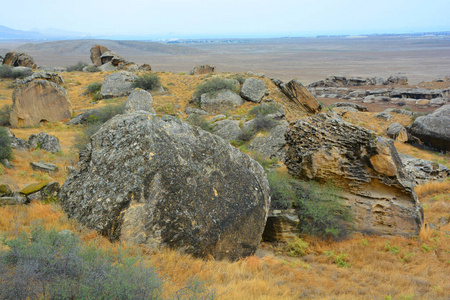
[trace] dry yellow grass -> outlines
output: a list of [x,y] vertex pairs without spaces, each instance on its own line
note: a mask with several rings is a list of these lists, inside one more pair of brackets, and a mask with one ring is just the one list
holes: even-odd
[[[214,289],[218,299],[381,299],[390,296],[394,299],[447,299],[450,288],[450,236],[442,230],[450,231],[449,225],[443,225],[439,231],[424,228],[417,238],[396,237],[375,237],[356,234],[347,240],[334,242],[317,240],[311,237],[303,237],[310,243],[308,256],[297,258],[284,256],[277,244],[262,244],[256,255],[234,262],[197,259],[174,250],[164,249],[157,251],[143,249],[147,263],[155,266],[164,283],[164,296],[170,298],[194,276],[203,281],[208,289]],[[27,139],[30,134],[44,131],[59,138],[63,153],[53,155],[41,150],[26,152],[15,151],[15,169],[5,171],[0,180],[18,188],[47,176],[51,180],[58,180],[61,184],[67,175],[64,168],[77,162],[77,154],[72,149],[73,139],[83,128],[55,123],[32,128],[12,129],[16,136]],[[83,241],[105,249],[116,249],[118,245],[110,242],[96,233],[67,218],[58,204],[33,203],[26,206],[0,207],[0,232],[15,234],[35,224],[59,230],[68,229],[79,235]],[[184,111],[196,87],[211,76],[193,76],[163,72],[157,72],[167,90],[161,94],[154,94],[154,106],[157,111],[177,114]],[[425,208],[425,222],[437,222],[441,217],[448,218],[450,209],[449,188],[450,180],[442,183],[429,184],[417,187],[417,192]],[[94,82],[102,82],[106,73],[62,73],[73,107],[77,110],[93,108],[117,101],[124,101],[125,97],[92,104],[90,96],[81,95],[87,85]],[[388,122],[374,118],[374,114],[365,113],[363,117],[350,114],[347,120],[383,134],[390,122],[396,121],[408,126],[411,122],[402,115],[393,114],[394,120]],[[407,144],[396,145],[401,152],[421,158],[440,161],[448,166],[450,157],[418,149]],[[61,171],[52,175],[31,171],[29,161],[41,160],[57,164]],[[349,268],[340,268],[331,257],[324,255],[324,250],[348,255]],[[7,88],[8,80],[0,83],[1,104],[11,104],[12,90]],[[279,93],[269,79],[263,78],[272,98],[278,102],[286,104],[287,100]],[[252,108],[253,104],[248,104],[232,114],[242,114]],[[287,114],[291,120],[298,116],[288,103]],[[228,77],[232,74],[217,74],[222,77]],[[280,172],[287,172],[284,167]]]

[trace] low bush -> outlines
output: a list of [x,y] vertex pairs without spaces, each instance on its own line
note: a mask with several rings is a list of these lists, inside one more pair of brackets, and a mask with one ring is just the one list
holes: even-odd
[[85,129],[75,140],[75,147],[81,152],[89,142],[91,137],[99,130],[102,124],[109,120],[113,117],[118,114],[122,114],[124,111],[124,104],[111,104],[98,109],[97,109],[93,115],[91,115],[86,125]]
[[306,255],[309,245],[310,244],[297,237],[294,237],[294,238],[288,241],[284,247],[284,251],[286,251],[288,256],[299,257]]
[[262,115],[258,115],[255,119],[252,120],[253,124],[251,128],[252,129],[242,129],[240,135],[239,133],[238,139],[244,141],[250,141],[253,137],[255,135],[259,132],[264,131],[268,131],[270,130],[279,124],[278,121],[268,118],[267,117]]
[[271,103],[272,104],[263,104],[253,107],[249,112],[249,114],[256,116],[260,115],[265,116],[269,114],[273,114],[278,112],[280,109],[275,104]]
[[86,92],[90,94],[94,94],[101,90],[102,84],[102,83],[95,82],[90,84],[86,87]]
[[91,65],[87,66],[85,70],[88,72],[99,72],[101,71],[99,67],[95,65]]
[[10,114],[12,110],[12,105],[4,105],[0,110],[0,126],[9,126],[10,124]]
[[208,122],[204,116],[196,114],[192,114],[187,118],[187,122],[192,125],[197,126],[206,131],[210,131],[212,130],[214,126]]
[[350,223],[352,219],[350,209],[343,204],[340,196],[341,192],[330,183],[323,186],[316,182],[304,182],[293,178],[289,176],[282,176],[275,172],[269,172],[267,176],[271,193],[271,207],[277,209],[286,209],[291,207],[295,207],[300,221],[300,229],[302,233],[325,238],[337,239],[346,237],[350,233],[351,229]]
[[136,88],[140,88],[148,91],[149,90],[153,90],[161,86],[159,75],[152,73],[148,74],[145,74],[140,76],[134,81],[133,86]]
[[73,65],[67,67],[67,72],[78,71],[82,71],[84,67],[88,66],[89,65],[83,62],[79,61],[77,64]]
[[13,151],[12,153],[11,142],[11,138],[9,137],[5,127],[0,127],[0,161],[3,161],[3,159],[8,159],[9,161],[12,157]]
[[261,165],[266,172],[273,166],[273,165],[278,164],[278,160],[276,157],[270,158],[269,158],[265,156],[259,152],[253,151],[252,151],[249,153],[251,157]]
[[32,74],[32,70],[31,69],[13,68],[7,65],[0,65],[0,78],[12,78],[10,79],[24,78],[31,75]]
[[213,95],[219,91],[223,89],[229,89],[237,93],[238,91],[237,87],[235,85],[232,80],[219,78],[218,79],[217,77],[212,79],[205,82],[197,87],[194,93],[194,99],[198,102],[200,99],[202,94],[208,93]]
[[100,250],[92,246],[82,246],[80,239],[71,233],[59,232],[52,230],[47,231],[42,228],[33,228],[30,235],[24,233],[13,239],[8,240],[4,237],[3,244],[9,248],[2,247],[3,251],[0,252],[0,299],[159,299],[161,292],[161,281],[153,268],[145,267],[139,256],[132,256],[126,251],[119,249],[117,254]]

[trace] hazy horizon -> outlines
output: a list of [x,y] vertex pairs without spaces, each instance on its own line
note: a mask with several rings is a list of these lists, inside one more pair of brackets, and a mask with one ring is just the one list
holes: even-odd
[[[4,10],[0,11],[1,25],[18,30],[48,32],[48,28],[56,28],[60,33],[66,31],[77,33],[79,37],[108,38],[143,39],[210,38],[246,38],[305,37],[321,35],[351,35],[416,33],[450,31],[450,19],[445,17],[444,13],[450,10],[450,1],[446,0],[425,1],[419,0],[380,0],[375,3],[358,3],[348,0],[323,0],[319,2],[307,1],[283,0],[276,2],[265,0],[230,1],[202,0],[128,0],[125,7],[123,1],[113,0],[105,3],[82,0],[76,2],[47,0],[35,1],[19,0],[13,3],[4,5]],[[9,6],[21,7],[21,16],[5,13],[13,10]]]

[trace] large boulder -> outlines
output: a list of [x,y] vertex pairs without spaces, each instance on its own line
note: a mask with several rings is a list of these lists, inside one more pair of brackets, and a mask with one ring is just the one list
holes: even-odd
[[249,150],[258,152],[269,158],[277,158],[281,161],[285,161],[286,145],[285,134],[289,127],[288,121],[280,121],[276,126],[271,129],[268,133],[264,134],[257,134],[250,142],[247,148]]
[[141,110],[150,112],[154,114],[156,113],[152,106],[153,100],[152,95],[148,92],[142,89],[138,88],[136,88],[130,95],[127,99],[125,103],[125,113],[129,113]]
[[55,153],[61,151],[61,149],[58,138],[55,137],[44,132],[42,132],[38,134],[32,134],[30,135],[28,140],[28,144],[30,148],[37,148],[48,151],[52,153]]
[[137,112],[129,114],[118,115],[103,125],[80,155],[79,170],[68,178],[61,188],[58,199],[69,216],[107,236],[128,243],[145,245],[149,247],[172,247],[200,257],[237,259],[254,253],[261,239],[270,204],[269,189],[262,167],[248,156],[233,147],[219,137],[171,117],[160,118],[146,112]]
[[445,152],[450,150],[450,104],[448,104],[439,108],[432,113],[426,116],[422,116],[417,118],[414,122],[410,128],[410,133],[419,139],[428,146]]
[[110,98],[115,97],[128,96],[134,89],[133,82],[139,77],[131,72],[124,71],[120,71],[110,75],[106,77],[104,81],[100,92],[103,98]]
[[400,124],[401,123],[395,122],[389,125],[386,131],[387,135],[391,138],[398,142],[399,142],[403,143],[408,141],[409,140],[408,133],[405,127],[404,127]]
[[299,79],[294,79],[290,81],[286,84],[279,79],[271,79],[274,83],[288,98],[299,106],[299,108],[309,113],[315,114],[321,110],[321,106],[306,88],[302,84]]
[[14,127],[26,127],[39,125],[40,122],[58,122],[64,119],[70,119],[72,115],[72,107],[65,89],[55,83],[45,80],[35,80],[17,87],[16,87],[13,93],[13,104],[12,111],[10,115],[10,124]]
[[206,93],[201,95],[200,104],[201,108],[210,113],[217,112],[221,112],[231,110],[236,108],[244,103],[243,99],[238,95],[232,91],[228,89],[223,89],[215,93]]
[[262,80],[254,78],[249,78],[247,79],[246,79],[243,85],[240,93],[241,97],[249,101],[255,102],[257,103],[261,102],[262,99],[266,92],[265,85],[265,84]]
[[352,210],[354,227],[356,231],[378,234],[397,234],[410,236],[417,235],[423,222],[423,212],[414,190],[414,185],[411,178],[406,174],[392,140],[377,137],[375,133],[344,121],[334,114],[326,114],[322,113],[292,123],[290,128],[286,134],[286,140],[288,146],[285,163],[290,173],[295,177],[322,182],[332,181],[336,185],[343,189],[343,196]]
[[196,65],[190,72],[191,75],[199,75],[211,73],[214,73],[216,68],[215,66],[205,65]]
[[230,120],[226,119],[224,120],[218,121],[214,123],[214,128],[212,129],[212,133],[219,136],[228,142],[232,141],[233,140],[238,140],[241,133],[241,129],[239,126],[239,121],[235,120]]
[[113,66],[118,67],[118,66],[126,63],[125,59],[116,53],[112,51],[108,51],[104,53],[103,53],[101,57],[101,61],[103,65],[104,64],[111,63]]
[[31,56],[27,54],[14,51],[7,53],[6,54],[3,60],[3,65],[8,65],[12,67],[20,67],[18,66],[24,67],[28,67],[34,69],[38,67]]
[[93,64],[97,65],[95,66],[100,66],[103,64],[101,58],[102,55],[107,52],[110,51],[109,49],[101,45],[94,45],[90,50],[90,58]]

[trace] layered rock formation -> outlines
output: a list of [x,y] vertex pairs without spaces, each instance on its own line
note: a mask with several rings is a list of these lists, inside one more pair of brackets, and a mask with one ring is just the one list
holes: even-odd
[[292,124],[286,135],[286,139],[288,147],[285,163],[290,173],[295,177],[322,182],[332,181],[336,185],[343,188],[344,196],[352,210],[354,218],[354,226],[356,231],[380,234],[390,234],[417,235],[423,222],[423,212],[414,190],[412,181],[405,173],[400,159],[392,141],[378,137],[372,132],[345,122],[336,115],[320,113],[314,116],[300,120]]
[[12,67],[28,67],[33,69],[37,68],[37,66],[33,58],[29,55],[25,53],[15,52],[17,51],[7,52],[3,60],[3,65],[8,65]]
[[154,247],[166,246],[176,248],[196,256],[235,259],[253,254],[261,239],[270,204],[269,189],[262,167],[248,156],[231,146],[221,138],[173,118],[162,118],[143,112],[137,112],[129,114],[118,115],[103,125],[80,155],[79,169],[64,184],[59,195],[60,203],[69,216],[113,239],[119,238],[126,242]]
[[279,79],[271,79],[274,83],[289,99],[297,104],[300,109],[305,111],[309,113],[315,113],[320,112],[321,108],[319,104],[316,100],[310,93],[302,84],[299,79],[294,79],[290,81],[286,84]]
[[90,58],[93,64],[97,65],[95,66],[100,66],[103,64],[101,58],[102,55],[107,52],[110,51],[109,49],[101,45],[94,45],[90,50]]

